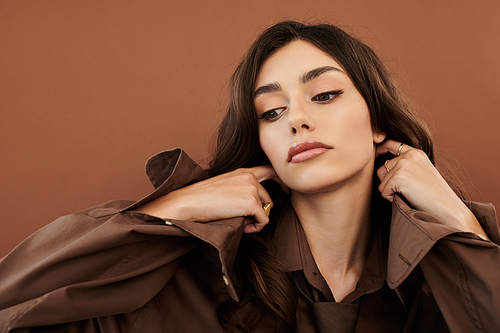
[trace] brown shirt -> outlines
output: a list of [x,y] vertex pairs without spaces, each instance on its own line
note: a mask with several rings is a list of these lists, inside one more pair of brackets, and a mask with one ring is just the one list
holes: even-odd
[[[146,171],[157,191],[137,202],[113,201],[59,219],[36,232],[0,261],[0,332],[56,331],[101,332],[222,332],[214,309],[226,290],[228,295],[238,301],[234,286],[232,267],[242,233],[245,218],[236,218],[206,223],[158,219],[134,211],[135,207],[171,191],[206,177],[205,172],[179,149],[159,153],[148,161]],[[470,332],[496,332],[500,326],[500,239],[494,208],[490,205],[470,203],[470,207],[493,241],[482,240],[478,235],[461,232],[440,223],[430,215],[411,209],[398,197],[394,202],[389,240],[382,232],[375,230],[369,256],[357,288],[340,303],[336,303],[312,256],[303,231],[292,209],[288,209],[286,219],[278,233],[278,259],[292,272],[300,292],[297,318],[301,332]],[[273,322],[270,317],[258,331],[269,332]]]

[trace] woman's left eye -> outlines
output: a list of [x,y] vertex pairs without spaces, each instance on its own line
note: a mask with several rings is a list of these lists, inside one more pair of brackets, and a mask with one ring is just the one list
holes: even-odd
[[324,103],[331,101],[333,99],[338,96],[342,94],[344,92],[341,90],[335,90],[337,91],[333,91],[325,92],[321,93],[313,97],[312,100],[317,102]]

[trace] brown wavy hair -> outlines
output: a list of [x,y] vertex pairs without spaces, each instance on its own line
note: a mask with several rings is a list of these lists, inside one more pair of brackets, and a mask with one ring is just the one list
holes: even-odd
[[[410,109],[401,91],[392,79],[391,75],[371,48],[339,28],[330,24],[309,25],[292,21],[279,23],[265,30],[251,46],[231,78],[229,102],[227,112],[219,128],[215,150],[207,173],[212,176],[232,171],[238,168],[270,164],[259,144],[258,121],[254,104],[254,91],[257,76],[264,62],[275,52],[291,42],[297,40],[307,41],[332,57],[345,71],[368,105],[372,127],[385,132],[388,139],[393,139],[423,150],[434,164],[433,144],[427,127]],[[263,184],[272,197],[275,204],[270,217],[270,222],[259,234],[245,234],[242,239],[234,267],[234,272],[242,301],[238,304],[231,300],[223,302],[217,309],[219,321],[224,329],[229,332],[250,332],[258,327],[259,323],[269,314],[277,323],[276,332],[293,332],[297,331],[296,314],[298,295],[292,275],[273,257],[273,242],[274,232],[284,210],[289,203],[289,197],[272,181]],[[372,208],[372,214],[390,214],[390,207],[377,191],[378,179],[374,174],[374,186]],[[252,309],[243,319],[236,315],[237,308],[250,304]],[[379,157],[376,162],[377,167],[382,165],[387,157]]]

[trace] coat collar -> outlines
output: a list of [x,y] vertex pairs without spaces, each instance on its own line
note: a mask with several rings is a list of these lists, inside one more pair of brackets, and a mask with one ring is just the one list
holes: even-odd
[[146,173],[155,188],[155,191],[129,206],[123,210],[131,210],[140,206],[147,202],[154,200],[170,192],[193,183],[206,179],[208,177],[207,173],[180,148],[174,148],[174,149],[163,151],[149,158],[145,167]]

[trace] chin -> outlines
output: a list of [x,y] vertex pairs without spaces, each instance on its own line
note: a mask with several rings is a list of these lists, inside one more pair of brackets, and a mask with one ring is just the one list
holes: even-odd
[[321,193],[331,191],[339,187],[344,182],[343,177],[337,178],[332,177],[331,171],[328,175],[321,173],[314,173],[304,172],[297,176],[290,176],[285,179],[281,178],[283,181],[290,189],[292,191],[303,193]]
[[310,194],[315,193],[321,193],[332,192],[344,188],[354,187],[357,188],[364,187],[364,185],[371,186],[374,171],[372,163],[367,163],[357,168],[334,168],[325,166],[308,168],[295,172],[289,172],[285,175],[279,175],[282,181],[293,191]]

